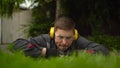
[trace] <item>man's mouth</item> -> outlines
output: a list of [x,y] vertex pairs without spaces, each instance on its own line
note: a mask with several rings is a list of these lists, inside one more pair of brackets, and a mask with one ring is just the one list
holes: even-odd
[[59,45],[59,49],[62,50],[66,50],[68,47],[69,46],[63,45]]
[[64,47],[65,48],[69,46],[64,45],[59,45],[60,47]]

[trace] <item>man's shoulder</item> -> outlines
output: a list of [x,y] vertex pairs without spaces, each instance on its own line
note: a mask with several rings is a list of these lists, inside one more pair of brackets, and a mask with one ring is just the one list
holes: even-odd
[[41,34],[40,36],[45,38],[50,39],[50,35],[48,34]]
[[36,39],[41,39],[46,40],[50,40],[50,38],[49,34],[42,34],[33,38]]
[[49,34],[42,34],[38,36],[50,37]]

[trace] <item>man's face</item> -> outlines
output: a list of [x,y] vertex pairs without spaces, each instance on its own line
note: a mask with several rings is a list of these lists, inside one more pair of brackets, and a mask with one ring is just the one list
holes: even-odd
[[70,47],[74,39],[74,34],[73,29],[71,30],[67,30],[57,29],[55,32],[55,43],[58,49],[62,51],[64,51]]

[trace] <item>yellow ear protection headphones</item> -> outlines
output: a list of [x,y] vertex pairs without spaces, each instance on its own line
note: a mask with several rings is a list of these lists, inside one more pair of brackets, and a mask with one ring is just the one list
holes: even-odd
[[[50,30],[50,38],[53,39],[54,37],[54,27],[51,27]],[[74,40],[77,40],[78,38],[78,32],[76,28],[74,31],[75,32],[74,36]]]

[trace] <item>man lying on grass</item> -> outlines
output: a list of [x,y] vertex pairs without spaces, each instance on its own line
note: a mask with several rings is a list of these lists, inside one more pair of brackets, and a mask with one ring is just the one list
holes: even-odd
[[22,50],[26,56],[37,57],[42,57],[40,56],[47,57],[54,56],[69,55],[74,51],[84,50],[85,51],[92,54],[98,53],[102,53],[103,55],[107,55],[109,53],[108,49],[101,45],[93,42],[89,41],[83,37],[79,35],[76,29],[75,30],[75,25],[73,20],[71,18],[64,16],[62,16],[58,18],[55,22],[54,27],[51,27],[50,32],[49,34],[41,34],[40,36],[31,38],[28,40],[22,39],[18,39],[12,43],[14,44],[14,45],[12,50],[14,51],[18,50]]

